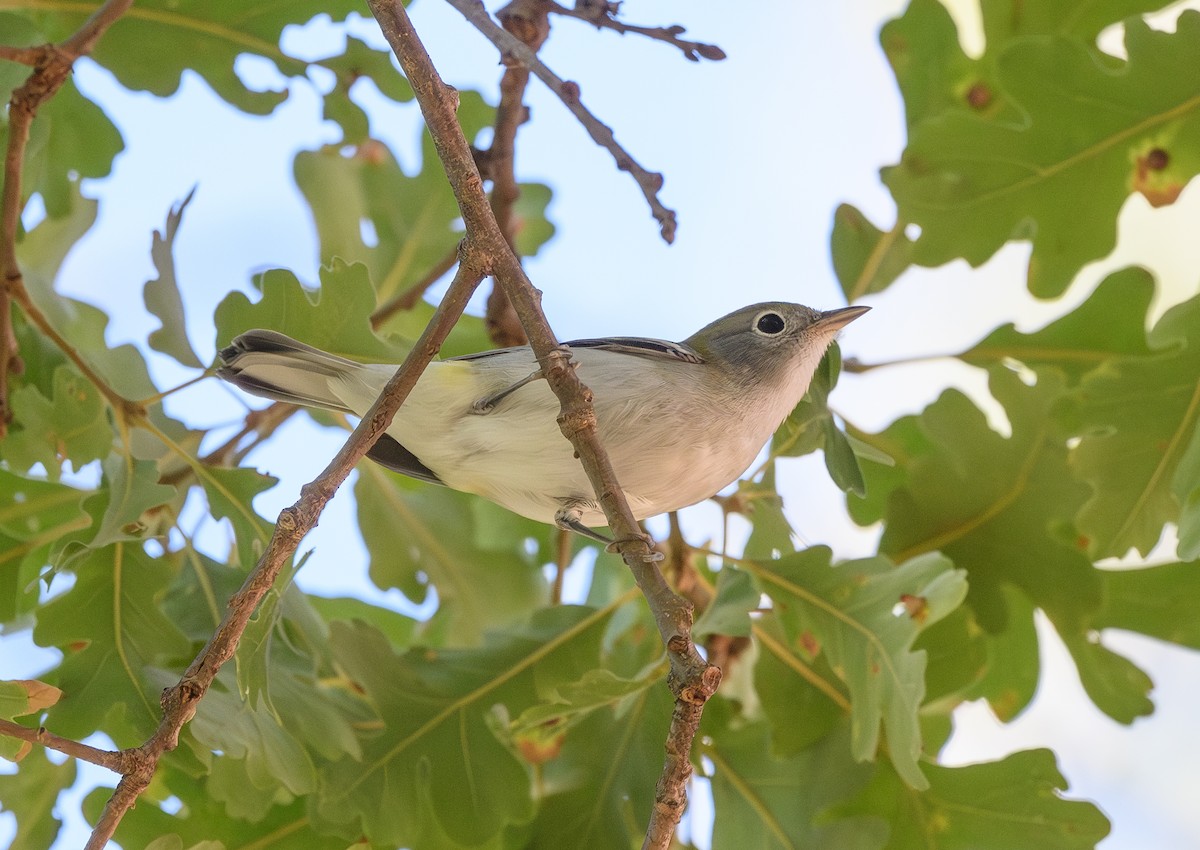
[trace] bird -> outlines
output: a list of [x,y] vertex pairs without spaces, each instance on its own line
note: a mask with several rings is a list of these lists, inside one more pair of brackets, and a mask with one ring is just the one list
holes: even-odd
[[[634,517],[640,520],[705,501],[741,476],[806,392],[820,360],[841,329],[871,309],[860,305],[821,311],[792,303],[768,302],[746,306],[714,321],[680,342],[640,337],[607,337],[564,342],[580,380],[592,390],[599,439],[606,450]],[[543,379],[531,347],[517,346],[431,361],[388,427],[366,457],[406,476],[484,497],[520,515],[610,544],[614,541],[594,530],[608,523],[583,468],[558,426],[559,401]],[[249,394],[361,417],[378,397],[397,365],[360,363],[313,347],[273,330],[244,331],[219,353],[218,376]]]

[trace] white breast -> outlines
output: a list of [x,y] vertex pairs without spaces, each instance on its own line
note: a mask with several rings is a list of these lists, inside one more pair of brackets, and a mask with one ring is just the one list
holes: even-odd
[[[710,385],[711,371],[695,364],[663,362],[591,348],[574,349],[580,380],[592,387],[600,437],[637,519],[699,503],[741,475],[795,403],[782,398],[740,398],[731,405],[729,389]],[[516,383],[538,367],[530,352],[519,350],[473,360],[432,362],[387,431],[451,487],[484,496],[528,518],[550,523],[564,500],[578,500],[586,505],[581,521],[588,525],[606,524],[584,471],[556,422],[560,404],[544,380],[533,381],[499,402],[493,411],[482,415],[469,412],[473,401]],[[360,415],[372,402],[392,372],[392,367],[366,367],[334,389]]]

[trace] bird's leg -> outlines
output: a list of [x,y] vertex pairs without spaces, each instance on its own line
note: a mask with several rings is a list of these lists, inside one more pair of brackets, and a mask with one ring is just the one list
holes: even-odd
[[656,562],[664,559],[663,553],[653,549],[654,541],[647,535],[639,535],[617,539],[604,536],[585,525],[581,521],[581,503],[577,501],[568,501],[555,513],[554,520],[557,527],[577,533],[591,540],[605,544],[606,552],[615,552],[617,547],[622,543],[632,540],[641,540],[647,543],[651,550],[645,557],[646,562]]
[[544,377],[542,371],[538,369],[519,381],[499,391],[477,399],[471,406],[471,412],[477,414],[489,414],[501,400],[527,384]]

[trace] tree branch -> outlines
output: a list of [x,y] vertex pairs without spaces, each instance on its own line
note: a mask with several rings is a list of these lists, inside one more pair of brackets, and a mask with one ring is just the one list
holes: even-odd
[[697,62],[702,58],[717,62],[726,58],[725,52],[719,46],[678,38],[687,30],[679,25],[664,27],[648,27],[624,23],[614,16],[621,4],[602,0],[579,0],[574,8],[565,7],[551,0],[551,11],[556,14],[585,21],[601,29],[607,28],[622,34],[633,33],[670,44],[680,49],[689,61]]
[[651,557],[647,541],[634,519],[609,460],[598,439],[591,393],[581,382],[570,364],[569,352],[559,346],[541,310],[538,293],[507,244],[491,210],[476,163],[456,118],[457,92],[442,81],[401,3],[394,0],[367,0],[412,87],[457,200],[466,230],[463,255],[494,274],[517,312],[547,382],[560,401],[559,425],[579,456],[617,541],[616,545],[648,602],[668,652],[671,669],[669,681],[677,700],[665,764],[644,848],[667,848],[682,812],[690,766],[688,755],[703,705],[719,684],[721,671],[702,660],[691,639],[691,606],[672,592]]
[[479,0],[448,0],[465,18],[498,47],[505,61],[515,61],[526,67],[549,87],[578,119],[595,142],[609,151],[613,156],[618,168],[631,174],[644,195],[653,215],[659,221],[661,237],[668,243],[673,242],[676,228],[676,213],[663,205],[658,196],[663,184],[663,174],[646,170],[617,142],[611,128],[604,124],[583,105],[579,98],[580,89],[577,83],[563,80],[543,63],[529,47],[495,23]]
[[104,750],[50,733],[43,727],[32,729],[5,719],[0,719],[0,734],[42,746],[119,773],[124,766],[126,761],[123,753]]
[[[9,107],[8,145],[5,158],[3,194],[0,198],[0,268],[5,282],[0,293],[0,438],[6,435],[11,413],[9,406],[8,376],[19,364],[19,354],[13,332],[10,300],[16,300],[28,312],[30,303],[16,255],[16,241],[23,202],[21,178],[30,129],[40,105],[53,96],[68,78],[75,60],[91,51],[99,37],[132,5],[132,0],[107,0],[71,37],[58,46],[48,45],[36,48],[9,48],[19,56],[18,61],[34,60],[34,70],[25,83],[13,92]],[[77,356],[72,357],[115,407],[124,412],[127,403],[92,372]],[[52,338],[61,347],[66,341],[52,333]],[[48,326],[43,317],[39,326]],[[72,347],[63,349],[70,356]]]
[[45,56],[46,46],[32,47],[19,47],[0,44],[0,59],[35,67],[46,61]]
[[[529,117],[523,100],[530,76],[529,68],[515,63],[507,63],[500,84],[500,97],[494,124],[493,140],[486,154],[489,176],[492,182],[491,207],[497,223],[510,247],[515,251],[515,224],[513,208],[520,195],[515,176],[515,139],[519,128]],[[550,30],[547,0],[513,0],[496,13],[505,29],[536,53],[549,35]],[[487,302],[485,320],[489,336],[498,348],[525,344],[527,339],[516,313],[500,285],[495,282]]]
[[262,557],[241,588],[229,601],[228,610],[218,629],[175,686],[163,691],[163,717],[154,736],[134,752],[132,768],[124,774],[87,843],[87,850],[102,850],[124,815],[150,783],[162,754],[176,747],[181,728],[193,717],[198,702],[209,689],[221,666],[232,657],[253,612],[274,583],[281,569],[293,556],[301,539],[315,526],[325,505],[387,426],[429,362],[434,357],[484,276],[484,271],[464,258],[448,291],[415,346],[337,454],[321,474],[302,489],[300,500],[280,513],[273,534]]

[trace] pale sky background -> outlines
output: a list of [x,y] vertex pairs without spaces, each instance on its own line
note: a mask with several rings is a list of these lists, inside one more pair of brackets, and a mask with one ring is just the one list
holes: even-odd
[[[795,300],[826,309],[844,303],[829,263],[828,236],[835,205],[849,200],[886,230],[895,211],[876,169],[897,160],[904,143],[902,104],[876,37],[880,24],[904,8],[898,0],[845,4],[670,2],[629,1],[621,9],[631,23],[686,25],[691,38],[718,43],[730,56],[725,62],[693,64],[665,45],[559,18],[541,57],[562,76],[579,82],[583,99],[643,165],[666,174],[664,201],[680,213],[676,245],[664,245],[637,189],[536,79],[529,88],[532,119],[518,136],[517,179],[551,184],[557,237],[526,265],[559,338],[620,334],[681,339],[720,314],[757,300]],[[267,120],[239,116],[189,73],[178,96],[167,101],[124,91],[102,70],[84,60],[75,79],[120,125],[127,149],[109,179],[86,183],[86,193],[101,199],[101,223],[69,257],[58,288],[110,310],[109,343],[143,342],[158,322],[141,308],[142,284],[155,275],[149,260],[150,231],[162,227],[168,209],[199,185],[176,242],[176,261],[194,342],[203,360],[213,355],[212,311],[231,289],[248,290],[251,273],[280,265],[316,281],[316,241],[306,208],[290,177],[293,152],[340,139],[338,130],[320,121],[320,101],[306,82],[293,82],[289,99]],[[998,725],[984,705],[964,706],[944,760],[953,764],[998,758],[1014,750],[1052,745],[1074,796],[1097,801],[1115,823],[1101,850],[1191,850],[1200,845],[1200,807],[1194,806],[1194,767],[1200,760],[1193,711],[1200,697],[1200,656],[1145,639],[1106,633],[1105,642],[1129,655],[1155,679],[1157,714],[1124,728],[1105,717],[1087,701],[1070,660],[1050,628],[1044,628],[1042,685],[1034,705],[1012,725]],[[1028,248],[1010,245],[979,271],[957,262],[935,270],[913,270],[884,295],[863,300],[877,309],[843,333],[843,352],[869,362],[960,351],[1006,320],[1034,329],[1078,304],[1106,272],[1138,261],[1159,271],[1162,294],[1155,313],[1195,292],[1200,249],[1195,233],[1200,194],[1193,185],[1174,206],[1152,212],[1136,197],[1125,205],[1115,255],[1086,269],[1063,300],[1039,304],[1023,288]],[[959,363],[938,362],[844,376],[832,403],[849,420],[871,430],[924,407],[952,383],[987,403],[983,373]],[[872,553],[876,532],[854,528],[818,456],[783,462],[788,514],[805,542],[831,544],[840,558]],[[317,593],[355,593],[402,608],[403,598],[370,587],[347,486],[301,548],[315,550],[299,577],[300,586]],[[494,103],[499,72],[493,48],[441,0],[418,0],[410,14],[444,78],[463,88],[478,88]],[[249,461],[283,479],[255,505],[268,518],[292,502],[341,444],[344,436],[298,416]],[[355,92],[376,117],[374,132],[391,144],[408,170],[419,160],[416,107],[386,102],[367,85]],[[169,410],[195,423],[234,425],[245,411],[241,398],[214,380],[170,399]],[[2,639],[0,679],[36,675],[55,655],[33,647],[26,633]],[[336,34],[316,23],[286,36],[284,46],[311,59],[339,51]],[[720,512],[704,504],[687,512],[685,525],[695,540],[716,533]],[[85,832],[72,794],[59,814],[70,822],[56,847],[81,846]],[[284,84],[264,61],[249,58],[238,65],[245,78],[276,87]],[[980,45],[968,2],[954,3],[971,49]],[[155,374],[166,387],[190,375],[157,357]],[[12,836],[11,816],[0,814],[0,847]],[[88,780],[113,784],[108,773],[81,765]],[[704,846],[703,788],[695,837]],[[992,421],[1003,430],[1004,414],[991,402]]]

